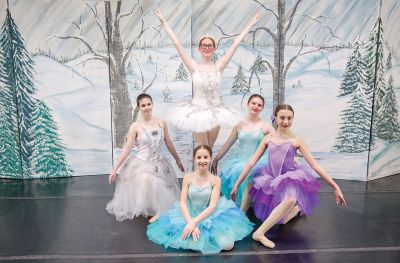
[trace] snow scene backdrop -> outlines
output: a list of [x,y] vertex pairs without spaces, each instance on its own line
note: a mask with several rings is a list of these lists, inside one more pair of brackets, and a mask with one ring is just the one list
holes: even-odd
[[[258,9],[263,11],[261,19],[239,48],[223,74],[222,95],[225,103],[246,114],[246,100],[251,93],[261,93],[266,99],[266,105],[261,118],[269,120],[274,105],[284,102],[292,105],[295,111],[294,131],[304,138],[313,154],[333,178],[356,180],[371,180],[400,172],[400,134],[398,108],[400,101],[399,24],[400,4],[394,0],[350,0],[223,1],[90,1],[0,0],[0,20],[2,24],[0,39],[0,176],[12,178],[36,178],[107,174],[121,151],[129,124],[140,117],[136,108],[136,96],[144,90],[154,97],[154,115],[162,117],[173,103],[190,98],[192,93],[190,77],[157,18],[153,14],[153,7],[158,5],[188,53],[198,59],[197,42],[202,35],[213,35],[219,44],[215,59],[222,56],[233,40],[231,36],[239,32]],[[172,138],[187,171],[192,169],[191,156],[194,141],[191,134],[176,127],[169,127]],[[214,152],[218,150],[228,135],[231,127],[222,127]],[[225,158],[237,153],[239,146],[235,144]],[[174,163],[167,150],[163,149],[166,157]]]

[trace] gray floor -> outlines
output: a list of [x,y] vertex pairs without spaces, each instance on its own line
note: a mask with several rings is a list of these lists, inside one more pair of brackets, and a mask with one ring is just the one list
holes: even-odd
[[[321,206],[314,211],[313,216],[298,218],[285,225],[275,227],[267,234],[276,244],[276,249],[267,249],[247,238],[236,243],[232,251],[210,256],[204,256],[195,252],[171,249],[167,250],[150,242],[145,236],[147,220],[143,218],[138,218],[132,221],[117,222],[113,217],[105,212],[105,204],[111,199],[113,188],[106,183],[106,176],[93,176],[59,179],[22,181],[0,179],[0,261],[13,262],[130,262],[242,262],[355,262],[359,263],[380,262],[400,262],[400,176],[396,175],[367,183],[351,181],[337,180],[343,191],[348,204],[345,209],[336,206],[333,192],[324,184],[320,194]],[[250,218],[260,224],[250,213]]]

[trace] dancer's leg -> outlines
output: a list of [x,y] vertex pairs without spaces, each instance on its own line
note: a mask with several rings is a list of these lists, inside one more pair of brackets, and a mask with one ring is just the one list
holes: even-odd
[[149,219],[149,223],[152,223],[156,221],[160,216],[160,214],[158,213]]
[[241,203],[240,208],[244,213],[246,213],[250,206],[250,197],[248,196],[248,192],[251,187],[251,184],[248,184],[245,188],[242,195],[242,199]]
[[291,209],[283,219],[282,223],[285,224],[288,222],[298,214],[300,210],[298,206],[299,205],[296,205],[291,208]]
[[207,132],[194,132],[193,135],[195,139],[196,143],[196,146],[201,145],[208,145],[209,147],[209,142],[207,136]]
[[265,233],[288,213],[291,209],[296,203],[296,199],[295,199],[291,197],[287,197],[283,199],[283,200],[278,206],[274,208],[269,216],[258,229],[254,232],[252,236],[254,240],[259,242],[261,243],[266,247],[270,248],[274,248],[275,244],[271,241],[265,237]]
[[208,146],[212,149],[215,143],[215,141],[216,141],[220,130],[220,126],[217,126],[215,127],[209,131],[207,133]]

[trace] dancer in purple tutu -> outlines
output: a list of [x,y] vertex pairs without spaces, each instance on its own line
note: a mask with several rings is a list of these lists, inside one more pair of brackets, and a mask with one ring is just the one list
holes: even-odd
[[255,172],[258,176],[254,180],[254,184],[249,193],[254,202],[254,212],[256,216],[265,222],[252,234],[253,239],[261,243],[268,248],[274,248],[275,244],[270,240],[265,237],[265,233],[277,223],[285,224],[299,213],[303,215],[311,214],[313,207],[319,203],[317,193],[321,185],[312,174],[312,170],[303,165],[297,165],[294,161],[295,152],[298,149],[312,169],[334,189],[337,204],[343,206],[347,205],[339,186],[331,179],[327,173],[316,161],[312,156],[305,143],[301,138],[292,133],[290,129],[293,121],[294,111],[290,105],[283,104],[278,105],[274,113],[278,128],[275,134],[265,136],[259,147],[253,156],[245,166],[231,193],[232,200],[236,199],[239,186],[249,173],[251,169],[258,161],[268,147],[269,156],[267,165]]

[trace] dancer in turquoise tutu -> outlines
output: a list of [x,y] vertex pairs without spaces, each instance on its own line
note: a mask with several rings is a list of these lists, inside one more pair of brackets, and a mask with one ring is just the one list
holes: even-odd
[[313,170],[319,174],[321,178],[329,184],[335,192],[337,205],[345,206],[346,203],[340,188],[330,177],[327,173],[315,160],[308,149],[304,141],[290,130],[293,121],[294,113],[293,109],[290,105],[282,104],[277,106],[274,113],[278,127],[275,134],[265,136],[256,152],[245,166],[234,187],[231,194],[232,199],[235,200],[238,192],[239,187],[257,161],[268,148],[269,153],[268,162],[260,169],[256,172],[258,176],[254,179],[254,183],[249,193],[254,202],[254,213],[259,219],[264,221],[260,227],[254,232],[252,236],[254,240],[259,242],[269,248],[274,248],[275,244],[265,236],[265,233],[277,223],[285,224],[299,213],[302,215],[311,213],[314,206],[318,204],[318,198],[317,194],[320,187],[320,183],[316,179],[312,173],[311,169],[303,165],[299,165],[294,162],[295,151],[298,149],[304,158]]
[[185,175],[182,183],[181,200],[175,204],[175,207],[166,213],[162,214],[158,220],[148,225],[147,232],[148,238],[155,243],[166,247],[188,249],[198,251],[204,254],[217,253],[223,250],[229,250],[233,248],[235,241],[240,240],[247,236],[253,230],[253,225],[242,211],[232,201],[220,196],[220,178],[211,174],[209,170],[212,152],[209,146],[205,145],[198,145],[194,151],[194,161],[196,168],[195,172]]
[[[212,164],[211,173],[218,174],[217,168],[219,160],[228,152],[233,144],[239,139],[239,150],[237,156],[226,161],[222,167],[220,175],[221,181],[221,192],[226,198],[230,198],[231,191],[245,165],[257,149],[261,141],[266,134],[274,133],[274,128],[269,124],[261,120],[259,116],[264,107],[264,98],[258,94],[254,94],[249,97],[247,105],[248,114],[246,119],[233,128],[230,135],[214,159]],[[246,177],[245,181],[239,186],[236,202],[243,212],[246,212],[250,204],[250,200],[247,193],[252,184],[253,175]],[[262,164],[266,163],[267,155],[265,153],[259,162]]]

